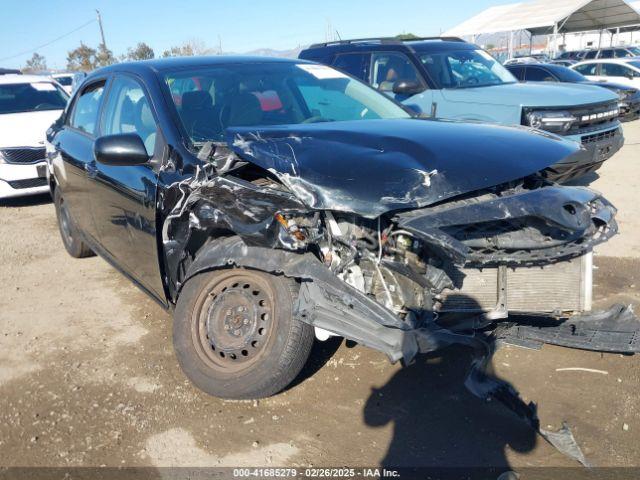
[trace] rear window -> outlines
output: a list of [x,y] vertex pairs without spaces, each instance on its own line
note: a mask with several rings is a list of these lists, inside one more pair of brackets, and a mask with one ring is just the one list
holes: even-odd
[[57,110],[61,110],[65,108],[68,98],[67,94],[53,83],[49,82],[35,82],[33,83],[6,84],[0,85],[0,114],[20,113],[34,111]]

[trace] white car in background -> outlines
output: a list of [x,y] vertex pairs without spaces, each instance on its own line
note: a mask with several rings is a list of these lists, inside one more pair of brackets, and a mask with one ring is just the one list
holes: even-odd
[[66,73],[62,73],[52,74],[51,77],[58,82],[69,95],[71,95],[75,89],[82,81],[86,77],[86,73],[80,72],[70,72]]
[[45,132],[60,116],[68,101],[68,95],[56,82],[46,77],[38,76],[7,74],[0,76],[0,199],[48,192],[49,188],[46,176]]
[[628,58],[590,60],[583,61],[569,67],[591,80],[600,81],[609,81],[630,86],[636,88],[640,88],[640,57],[632,57]]

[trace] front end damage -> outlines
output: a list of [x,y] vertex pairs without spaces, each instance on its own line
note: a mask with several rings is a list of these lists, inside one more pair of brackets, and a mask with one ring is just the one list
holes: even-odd
[[[616,233],[615,208],[601,195],[586,188],[557,186],[544,180],[537,172],[573,151],[569,144],[526,133],[523,141],[540,141],[546,150],[546,161],[535,160],[506,174],[502,171],[488,176],[486,165],[455,171],[463,164],[459,153],[449,147],[453,166],[440,159],[421,169],[415,159],[428,152],[412,141],[407,148],[414,153],[404,168],[389,169],[389,160],[403,145],[388,141],[391,134],[368,137],[362,132],[352,132],[348,151],[338,142],[320,151],[322,137],[332,132],[230,131],[227,144],[206,143],[198,155],[206,164],[192,178],[171,186],[164,198],[163,242],[169,292],[175,301],[185,281],[203,271],[235,267],[255,269],[296,279],[300,288],[293,315],[324,333],[344,337],[385,353],[391,361],[409,363],[418,353],[431,352],[453,344],[469,345],[478,354],[466,384],[478,396],[496,398],[516,412],[549,441],[578,460],[586,464],[569,431],[560,434],[540,430],[534,404],[524,405],[514,390],[483,372],[498,340],[517,344],[554,343],[576,348],[631,353],[639,351],[640,323],[628,307],[597,314],[527,312],[527,322],[508,317],[508,308],[449,316],[441,312],[446,292],[463,292],[464,270],[540,268],[581,257]],[[367,153],[371,173],[347,161]]]

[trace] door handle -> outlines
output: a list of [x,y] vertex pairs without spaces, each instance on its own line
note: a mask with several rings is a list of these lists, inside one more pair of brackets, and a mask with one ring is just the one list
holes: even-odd
[[90,163],[85,163],[84,167],[87,174],[90,178],[94,178],[97,176],[98,172],[97,166],[96,166],[95,162],[88,162]]

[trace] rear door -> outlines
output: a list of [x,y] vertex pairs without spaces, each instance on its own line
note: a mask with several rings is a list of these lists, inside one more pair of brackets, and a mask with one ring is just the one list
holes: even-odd
[[54,161],[54,172],[64,200],[67,204],[70,213],[75,222],[85,235],[94,239],[96,235],[96,229],[92,219],[90,205],[91,195],[88,184],[88,176],[92,174],[94,159],[93,147],[98,125],[99,113],[104,95],[106,81],[101,79],[84,86],[82,90],[76,97],[63,127],[54,140],[54,146],[62,162]]
[[156,117],[151,100],[141,80],[125,74],[116,74],[112,79],[101,117],[101,135],[135,133],[141,137],[151,159],[149,163],[141,165],[115,166],[95,163],[96,174],[90,179],[93,194],[92,203],[93,217],[97,226],[101,246],[116,264],[150,293],[164,303],[164,293],[159,266],[156,217],[156,201],[159,161],[162,151],[158,136]]

